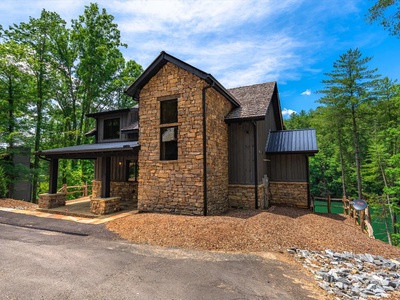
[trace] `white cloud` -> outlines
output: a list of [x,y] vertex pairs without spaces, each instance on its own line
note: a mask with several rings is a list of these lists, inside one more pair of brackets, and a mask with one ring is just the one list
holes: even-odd
[[286,118],[290,117],[293,113],[298,113],[295,111],[290,109],[284,108],[282,111],[282,115],[285,119]]
[[310,89],[309,89],[305,90],[305,91],[301,93],[301,95],[308,96],[310,96],[312,93]]

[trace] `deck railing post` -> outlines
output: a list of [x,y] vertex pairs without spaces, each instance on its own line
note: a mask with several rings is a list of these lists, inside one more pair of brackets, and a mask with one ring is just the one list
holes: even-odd
[[328,213],[331,213],[331,197],[332,196],[328,195]]

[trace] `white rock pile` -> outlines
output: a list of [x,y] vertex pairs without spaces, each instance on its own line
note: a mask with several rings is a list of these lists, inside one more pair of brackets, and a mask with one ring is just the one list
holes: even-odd
[[320,287],[329,293],[335,295],[337,299],[350,299],[354,300],[369,299],[379,299],[386,298],[392,295],[400,298],[400,259],[386,259],[382,257],[369,254],[355,254],[351,252],[338,253],[331,250],[319,251],[313,251],[291,248],[287,251],[294,255],[297,260],[313,273]]

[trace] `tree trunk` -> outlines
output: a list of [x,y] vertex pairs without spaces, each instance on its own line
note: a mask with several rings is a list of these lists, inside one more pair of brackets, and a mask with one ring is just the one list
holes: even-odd
[[344,198],[346,195],[345,178],[345,173],[343,156],[342,139],[341,132],[339,129],[338,134],[339,150],[341,169],[342,187],[342,192]]
[[355,108],[353,104],[351,107],[352,118],[353,132],[354,147],[355,151],[356,168],[357,178],[358,198],[361,199],[363,198],[362,191],[362,185],[360,159],[358,138],[357,123],[356,124]]

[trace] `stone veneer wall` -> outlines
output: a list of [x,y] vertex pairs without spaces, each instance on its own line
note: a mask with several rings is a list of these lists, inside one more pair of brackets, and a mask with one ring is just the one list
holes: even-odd
[[[232,207],[248,209],[255,209],[255,189],[254,185],[247,185],[229,184],[229,206]],[[264,197],[265,193],[264,184],[258,186],[258,208],[264,208]]]
[[92,197],[95,198],[99,198],[101,194],[101,180],[92,180]]
[[138,183],[133,181],[122,182],[113,181],[110,185],[110,197],[120,197],[122,202],[131,202],[137,205],[138,185]]
[[207,158],[207,205],[208,215],[217,215],[224,212],[229,208],[228,193],[228,185],[229,180],[228,175],[228,125],[225,123],[224,118],[231,110],[233,106],[228,100],[212,88],[207,90],[206,101],[206,118]]
[[270,197],[269,201],[271,205],[283,205],[294,206],[304,208],[308,208],[308,186],[307,182],[269,182]]
[[[138,183],[132,181],[124,182],[120,182],[112,181],[110,184],[110,197],[120,197],[122,202],[128,202],[132,201],[133,203],[137,205],[138,189]],[[92,198],[100,198],[101,192],[101,180],[92,180]]]
[[47,193],[43,194],[40,194],[39,197],[38,203],[38,207],[41,208],[47,209],[54,208],[67,205],[66,204],[66,196],[68,196],[64,193],[60,193],[52,194]]
[[[138,160],[139,166],[138,209],[142,211],[149,211],[168,212],[182,214],[199,215],[203,214],[203,165],[202,142],[202,89],[205,84],[202,79],[168,62],[141,90],[139,116],[140,121],[139,142],[141,146]],[[160,161],[160,98],[174,96],[178,99],[178,159],[174,161]]]

